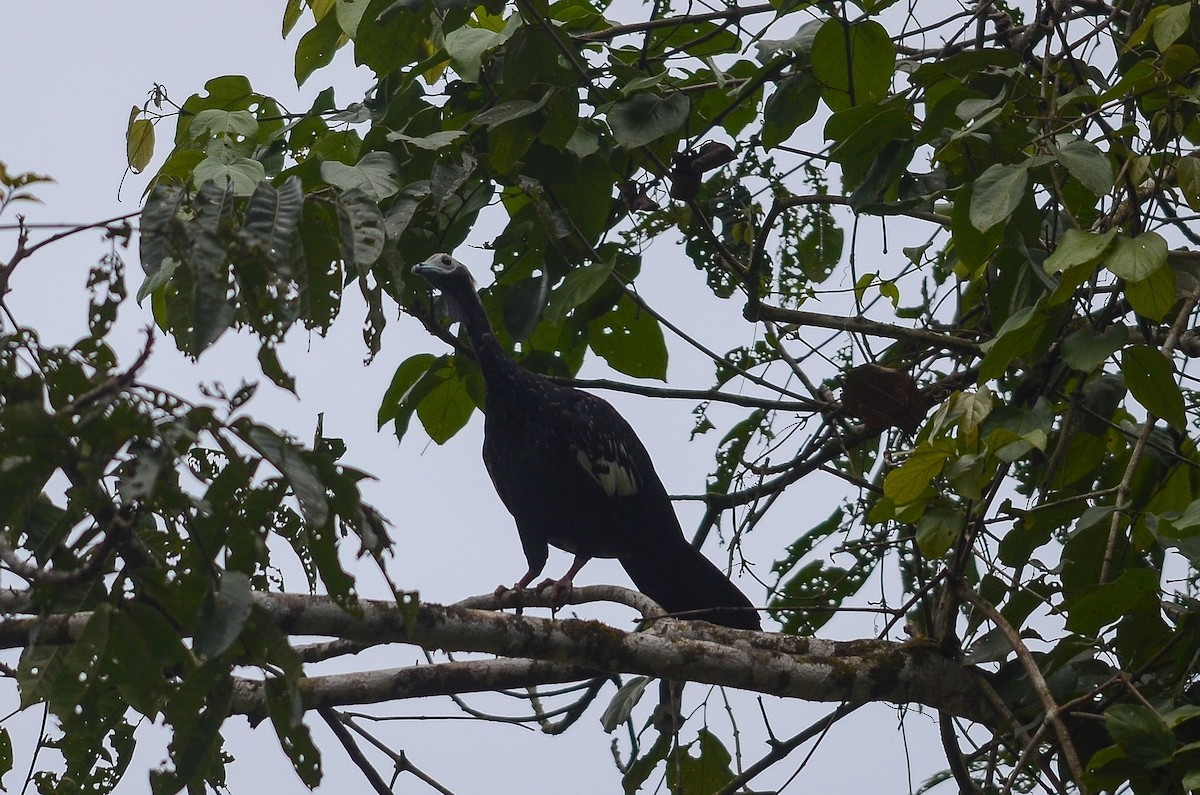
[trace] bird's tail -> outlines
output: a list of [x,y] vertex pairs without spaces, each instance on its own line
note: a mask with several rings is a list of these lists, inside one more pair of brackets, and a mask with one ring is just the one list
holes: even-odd
[[761,630],[760,619],[750,600],[726,577],[724,573],[698,550],[684,541],[678,550],[673,550],[668,554],[662,550],[655,550],[655,554],[642,553],[619,557],[619,561],[638,589],[663,607],[668,613],[679,614],[681,618],[699,619],[734,628]]

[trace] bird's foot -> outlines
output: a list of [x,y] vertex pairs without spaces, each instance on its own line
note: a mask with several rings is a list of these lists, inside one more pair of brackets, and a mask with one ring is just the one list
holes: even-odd
[[[501,584],[497,586],[494,592],[494,607],[499,610],[502,605],[503,597],[507,594],[514,591],[519,594],[523,590],[523,586],[519,585],[513,588]],[[523,606],[519,601],[515,606],[515,611],[516,615],[521,615],[523,611]]]
[[555,611],[569,601],[573,593],[573,583],[571,579],[565,578],[558,580],[548,578],[536,586],[535,590],[539,593],[548,588],[550,591],[549,597],[551,610]]

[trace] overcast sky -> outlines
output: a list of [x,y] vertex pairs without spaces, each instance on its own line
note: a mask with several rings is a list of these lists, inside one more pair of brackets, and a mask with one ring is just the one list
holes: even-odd
[[[372,77],[345,53],[297,92],[291,70],[297,33],[286,43],[279,38],[282,2],[2,3],[0,28],[6,32],[0,90],[6,117],[0,127],[0,158],[11,172],[34,171],[54,176],[56,184],[35,189],[46,204],[17,207],[32,222],[91,222],[136,210],[148,178],[124,173],[124,132],[131,106],[142,105],[156,82],[179,104],[217,75],[242,74],[293,112],[305,109],[318,91],[334,84],[340,106],[360,99]],[[416,422],[401,445],[388,428],[376,431],[375,412],[396,364],[415,352],[445,350],[414,321],[391,314],[382,354],[367,368],[360,333],[362,312],[349,289],[347,307],[328,340],[295,330],[283,352],[284,364],[297,375],[300,401],[265,382],[249,409],[260,420],[310,440],[318,413],[325,413],[325,432],[349,441],[348,463],[378,476],[366,494],[393,522],[397,553],[389,568],[400,587],[418,590],[426,601],[450,602],[515,581],[526,568],[511,519],[496,498],[479,459],[481,418],[443,448],[429,443]],[[619,792],[619,778],[597,721],[608,693],[566,736],[546,737],[520,728],[463,721],[397,722],[376,728],[395,747],[455,792]],[[789,791],[906,792],[909,784],[905,745],[894,709],[873,706],[837,726]],[[88,232],[42,251],[18,269],[8,301],[20,322],[37,327],[46,342],[70,343],[85,333],[85,280],[89,266],[106,251],[98,234]],[[753,339],[734,301],[716,305],[693,267],[669,249],[647,265],[639,287],[647,298],[712,347],[722,351]],[[688,443],[692,404],[605,394],[642,434],[671,493],[695,493],[702,488],[717,437]],[[253,341],[228,335],[196,365],[187,361],[162,337],[143,379],[192,395],[197,382],[219,380],[235,388],[243,379],[259,380]],[[231,791],[302,791],[268,725],[251,730],[238,718],[227,725]],[[759,576],[770,581],[770,563],[789,541],[835,506],[822,501],[814,512],[805,508],[822,485],[800,484],[772,525],[749,540],[745,549]],[[323,750],[327,791],[365,791],[361,776],[314,716],[310,723]],[[907,726],[916,784],[938,766],[933,719],[918,715]],[[774,731],[783,738],[824,714],[830,707],[766,699]],[[672,342],[671,384],[699,388],[711,385],[712,365]],[[161,735],[142,731],[144,739],[120,792],[147,792],[145,771],[164,758]],[[150,314],[130,302],[124,308],[115,343],[126,362],[134,358]],[[743,747],[750,761],[764,751],[762,722],[752,698],[737,698]],[[16,769],[2,781],[11,790],[26,773],[39,713],[24,733],[14,732]],[[458,714],[445,699],[383,706],[380,715]],[[616,563],[593,560],[576,581],[629,583]],[[418,662],[418,652],[406,646],[367,659],[379,668]],[[465,248],[456,253],[486,282],[487,252]],[[174,134],[173,119],[158,125],[154,173]],[[829,636],[871,635],[870,620],[832,625]],[[135,246],[124,253],[132,294],[142,279]],[[783,781],[801,761],[799,756],[756,784],[760,789]],[[729,736],[719,697],[708,712],[716,732]],[[570,561],[564,553],[553,553],[546,574],[560,576]],[[765,602],[764,589],[745,578],[741,584],[755,602]],[[13,233],[0,230],[0,260],[12,252]],[[697,506],[681,505],[684,528],[695,527]],[[17,703],[11,686],[0,691],[0,709]],[[384,591],[368,577],[360,592],[382,598]],[[430,791],[410,777],[396,791]],[[693,705],[705,689],[691,686]],[[611,612],[604,617],[624,621],[627,613]],[[724,559],[711,541],[706,553]],[[588,375],[610,374],[592,364]]]

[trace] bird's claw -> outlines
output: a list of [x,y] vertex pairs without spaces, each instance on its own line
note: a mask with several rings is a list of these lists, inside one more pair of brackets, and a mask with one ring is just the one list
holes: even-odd
[[555,580],[551,578],[547,578],[536,586],[535,590],[539,593],[546,589],[550,589],[549,598],[551,609],[555,611],[569,601],[573,593],[573,582],[568,579]]
[[[524,589],[520,586],[513,588],[501,584],[497,586],[494,592],[494,608],[499,609],[502,607],[503,597],[507,594],[515,591],[518,595]],[[515,615],[521,615],[523,611],[523,606],[519,600],[515,606]]]

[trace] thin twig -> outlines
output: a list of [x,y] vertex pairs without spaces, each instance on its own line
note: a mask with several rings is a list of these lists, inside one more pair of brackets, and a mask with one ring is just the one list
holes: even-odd
[[954,586],[960,597],[984,614],[1003,634],[1025,670],[1030,682],[1043,706],[1046,720],[1055,731],[1063,755],[1081,792],[1086,795],[1087,789],[1083,782],[1084,770],[1067,727],[1062,717],[1062,711],[1055,701],[1047,683],[1036,661],[1017,631],[995,607],[975,593],[960,581]]
[[336,710],[329,708],[320,708],[318,712],[340,742],[350,758],[359,768],[375,790],[380,795],[393,795],[390,787],[382,778],[362,752],[353,737],[343,724],[343,720]]

